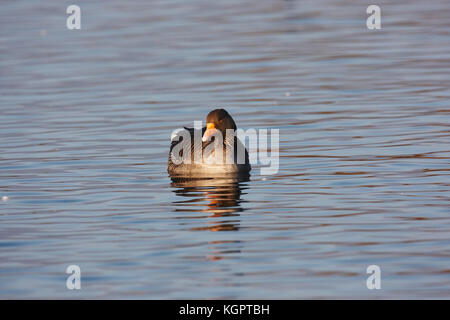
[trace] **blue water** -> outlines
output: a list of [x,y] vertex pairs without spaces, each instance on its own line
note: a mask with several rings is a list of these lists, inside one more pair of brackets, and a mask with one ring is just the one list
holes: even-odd
[[[382,30],[366,29],[368,1],[284,1],[278,0],[246,1],[84,1],[77,3],[81,8],[82,30],[66,29],[66,9],[72,2],[54,1],[4,1],[0,16],[0,299],[56,298],[187,299],[303,298],[370,299],[450,298],[450,257],[449,162],[450,4],[445,0],[413,1],[404,4],[381,1]],[[215,107],[226,107],[241,129],[280,129],[280,164],[278,174],[263,176],[256,165],[248,182],[226,179],[173,183],[165,172],[171,131],[204,118]],[[67,290],[65,269],[73,263],[81,268],[81,290]],[[368,290],[366,268],[373,263],[381,268],[381,290]]]

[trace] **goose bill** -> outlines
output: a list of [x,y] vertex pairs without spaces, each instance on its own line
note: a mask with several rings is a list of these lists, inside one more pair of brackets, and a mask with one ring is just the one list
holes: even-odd
[[215,134],[217,131],[217,129],[215,129],[215,125],[212,123],[207,123],[207,129],[204,134],[202,138],[202,141],[205,142],[209,140],[211,136]]

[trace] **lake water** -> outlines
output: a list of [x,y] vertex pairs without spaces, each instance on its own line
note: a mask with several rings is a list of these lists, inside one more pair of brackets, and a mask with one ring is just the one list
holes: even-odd
[[[447,0],[411,1],[405,4],[381,0],[381,30],[369,30],[366,25],[368,1],[236,1],[81,1],[81,30],[66,29],[66,8],[72,1],[3,1],[0,14],[0,298],[114,298],[163,299],[328,298],[335,299],[450,298],[450,107],[450,4]],[[171,131],[204,118],[215,107],[226,107],[241,129],[280,129],[280,161],[278,174],[263,176],[255,165],[249,180],[220,179],[172,183],[166,170]],[[81,268],[81,290],[66,289],[66,267],[75,264]],[[378,265],[381,270],[381,290],[369,290],[366,285],[368,265]]]

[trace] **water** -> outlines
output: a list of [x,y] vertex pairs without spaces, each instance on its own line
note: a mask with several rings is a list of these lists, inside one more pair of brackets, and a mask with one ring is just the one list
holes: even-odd
[[[234,298],[333,298],[450,298],[449,136],[450,6],[448,1],[410,1],[406,4],[381,1],[382,30],[366,29],[368,1],[283,1],[279,0],[247,1],[110,1],[80,2],[82,30],[66,30],[66,8],[71,2],[51,1],[3,1],[0,13],[0,200],[0,229],[0,298]],[[278,128],[280,132],[280,166],[277,175],[263,176],[255,165],[249,180],[222,179],[173,183],[165,172],[170,135],[174,129],[205,119],[207,112],[220,105],[230,111],[240,128]],[[81,267],[82,290],[66,290],[66,268],[73,263]],[[381,290],[366,289],[367,267],[373,264],[381,267]]]

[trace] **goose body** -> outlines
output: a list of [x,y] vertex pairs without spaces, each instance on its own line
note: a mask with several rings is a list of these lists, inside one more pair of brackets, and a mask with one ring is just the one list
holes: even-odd
[[[210,112],[207,117],[207,126],[201,129],[186,128],[173,135],[170,148],[168,162],[168,173],[172,176],[181,176],[194,178],[201,177],[212,177],[231,174],[248,175],[251,169],[248,153],[244,146],[234,133],[237,128],[235,122],[225,109],[217,109]],[[182,153],[186,151],[190,152],[190,156],[188,160],[180,163],[180,156],[189,156]],[[188,139],[188,147],[180,151],[183,140]],[[221,134],[223,138],[216,141],[217,134]],[[243,151],[245,154],[240,155]]]

